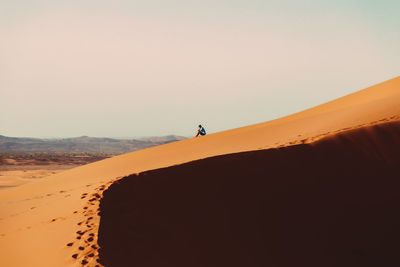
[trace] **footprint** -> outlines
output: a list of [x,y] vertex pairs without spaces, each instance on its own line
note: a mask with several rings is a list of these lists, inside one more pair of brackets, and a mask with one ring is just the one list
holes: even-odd
[[56,217],[58,218],[53,218],[50,222],[50,223],[60,220],[64,220],[67,218],[63,217]]
[[78,235],[82,235],[86,233],[86,231],[80,231],[80,230],[76,232]]
[[[93,264],[93,266],[102,266],[95,263],[97,262],[99,263],[98,255],[97,251],[99,248],[96,243],[96,233],[95,233],[97,225],[93,222],[95,218],[95,214],[100,214],[99,212],[100,210],[98,206],[99,201],[102,197],[102,191],[106,189],[106,185],[104,184],[96,188],[96,192],[91,194],[87,193],[81,194],[81,199],[88,198],[86,205],[80,211],[76,211],[73,213],[80,213],[84,215],[86,219],[83,221],[77,222],[78,227],[79,226],[84,228],[77,231],[76,242],[80,242],[74,246],[77,246],[79,251],[84,251],[84,254],[78,253],[74,254],[73,257],[78,260],[81,266]],[[92,183],[85,186],[94,186]],[[71,247],[73,243],[75,242],[71,242]],[[94,263],[92,263],[92,258],[93,260]]]

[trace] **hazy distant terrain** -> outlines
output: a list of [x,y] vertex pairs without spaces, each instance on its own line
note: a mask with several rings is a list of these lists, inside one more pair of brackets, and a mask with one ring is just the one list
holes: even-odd
[[74,138],[54,139],[22,138],[4,136],[0,135],[0,153],[95,153],[118,154],[134,151],[150,147],[185,139],[185,137],[183,137],[172,135],[161,137],[152,137],[140,139],[123,139],[99,138],[84,136]]

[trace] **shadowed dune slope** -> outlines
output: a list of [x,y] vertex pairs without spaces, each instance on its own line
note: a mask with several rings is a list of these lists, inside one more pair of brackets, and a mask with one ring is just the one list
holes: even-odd
[[312,143],[272,149],[238,153],[214,157],[128,176],[114,183],[105,192],[100,204],[101,214],[98,243],[101,247],[100,259],[105,266],[172,266],[176,267],[191,266],[308,266],[400,266],[398,254],[400,247],[400,216],[398,209],[400,202],[400,121],[382,124],[348,131]]

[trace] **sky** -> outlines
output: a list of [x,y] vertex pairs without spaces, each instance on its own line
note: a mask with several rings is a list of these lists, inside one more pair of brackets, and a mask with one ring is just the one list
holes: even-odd
[[185,0],[78,0],[1,0],[0,5],[0,135],[26,137],[71,137],[84,135],[102,137],[133,137],[156,136],[173,134],[187,136],[196,134],[198,124],[202,124],[211,133],[271,120],[303,110],[365,88],[400,75],[400,1],[396,0],[308,0],[201,0],[197,1]]

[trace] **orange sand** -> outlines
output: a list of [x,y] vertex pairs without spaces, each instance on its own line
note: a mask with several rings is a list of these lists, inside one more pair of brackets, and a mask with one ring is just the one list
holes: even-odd
[[[95,266],[97,249],[89,246],[96,243],[99,218],[97,214],[98,197],[91,195],[102,192],[113,180],[130,174],[223,154],[307,143],[348,130],[400,119],[400,77],[393,79],[339,99],[296,114],[272,121],[209,135],[199,138],[185,140],[118,156],[57,174],[14,188],[0,190],[0,249],[2,253],[0,260],[0,266],[36,266],[40,267],[69,266],[80,266],[84,255],[95,254],[88,258],[88,266]],[[76,239],[76,232],[89,228],[83,239]],[[89,235],[93,233],[93,240],[85,243]],[[72,254],[77,254],[76,259],[72,258]],[[80,245],[84,250],[78,250]],[[71,246],[66,245],[73,242]]]

